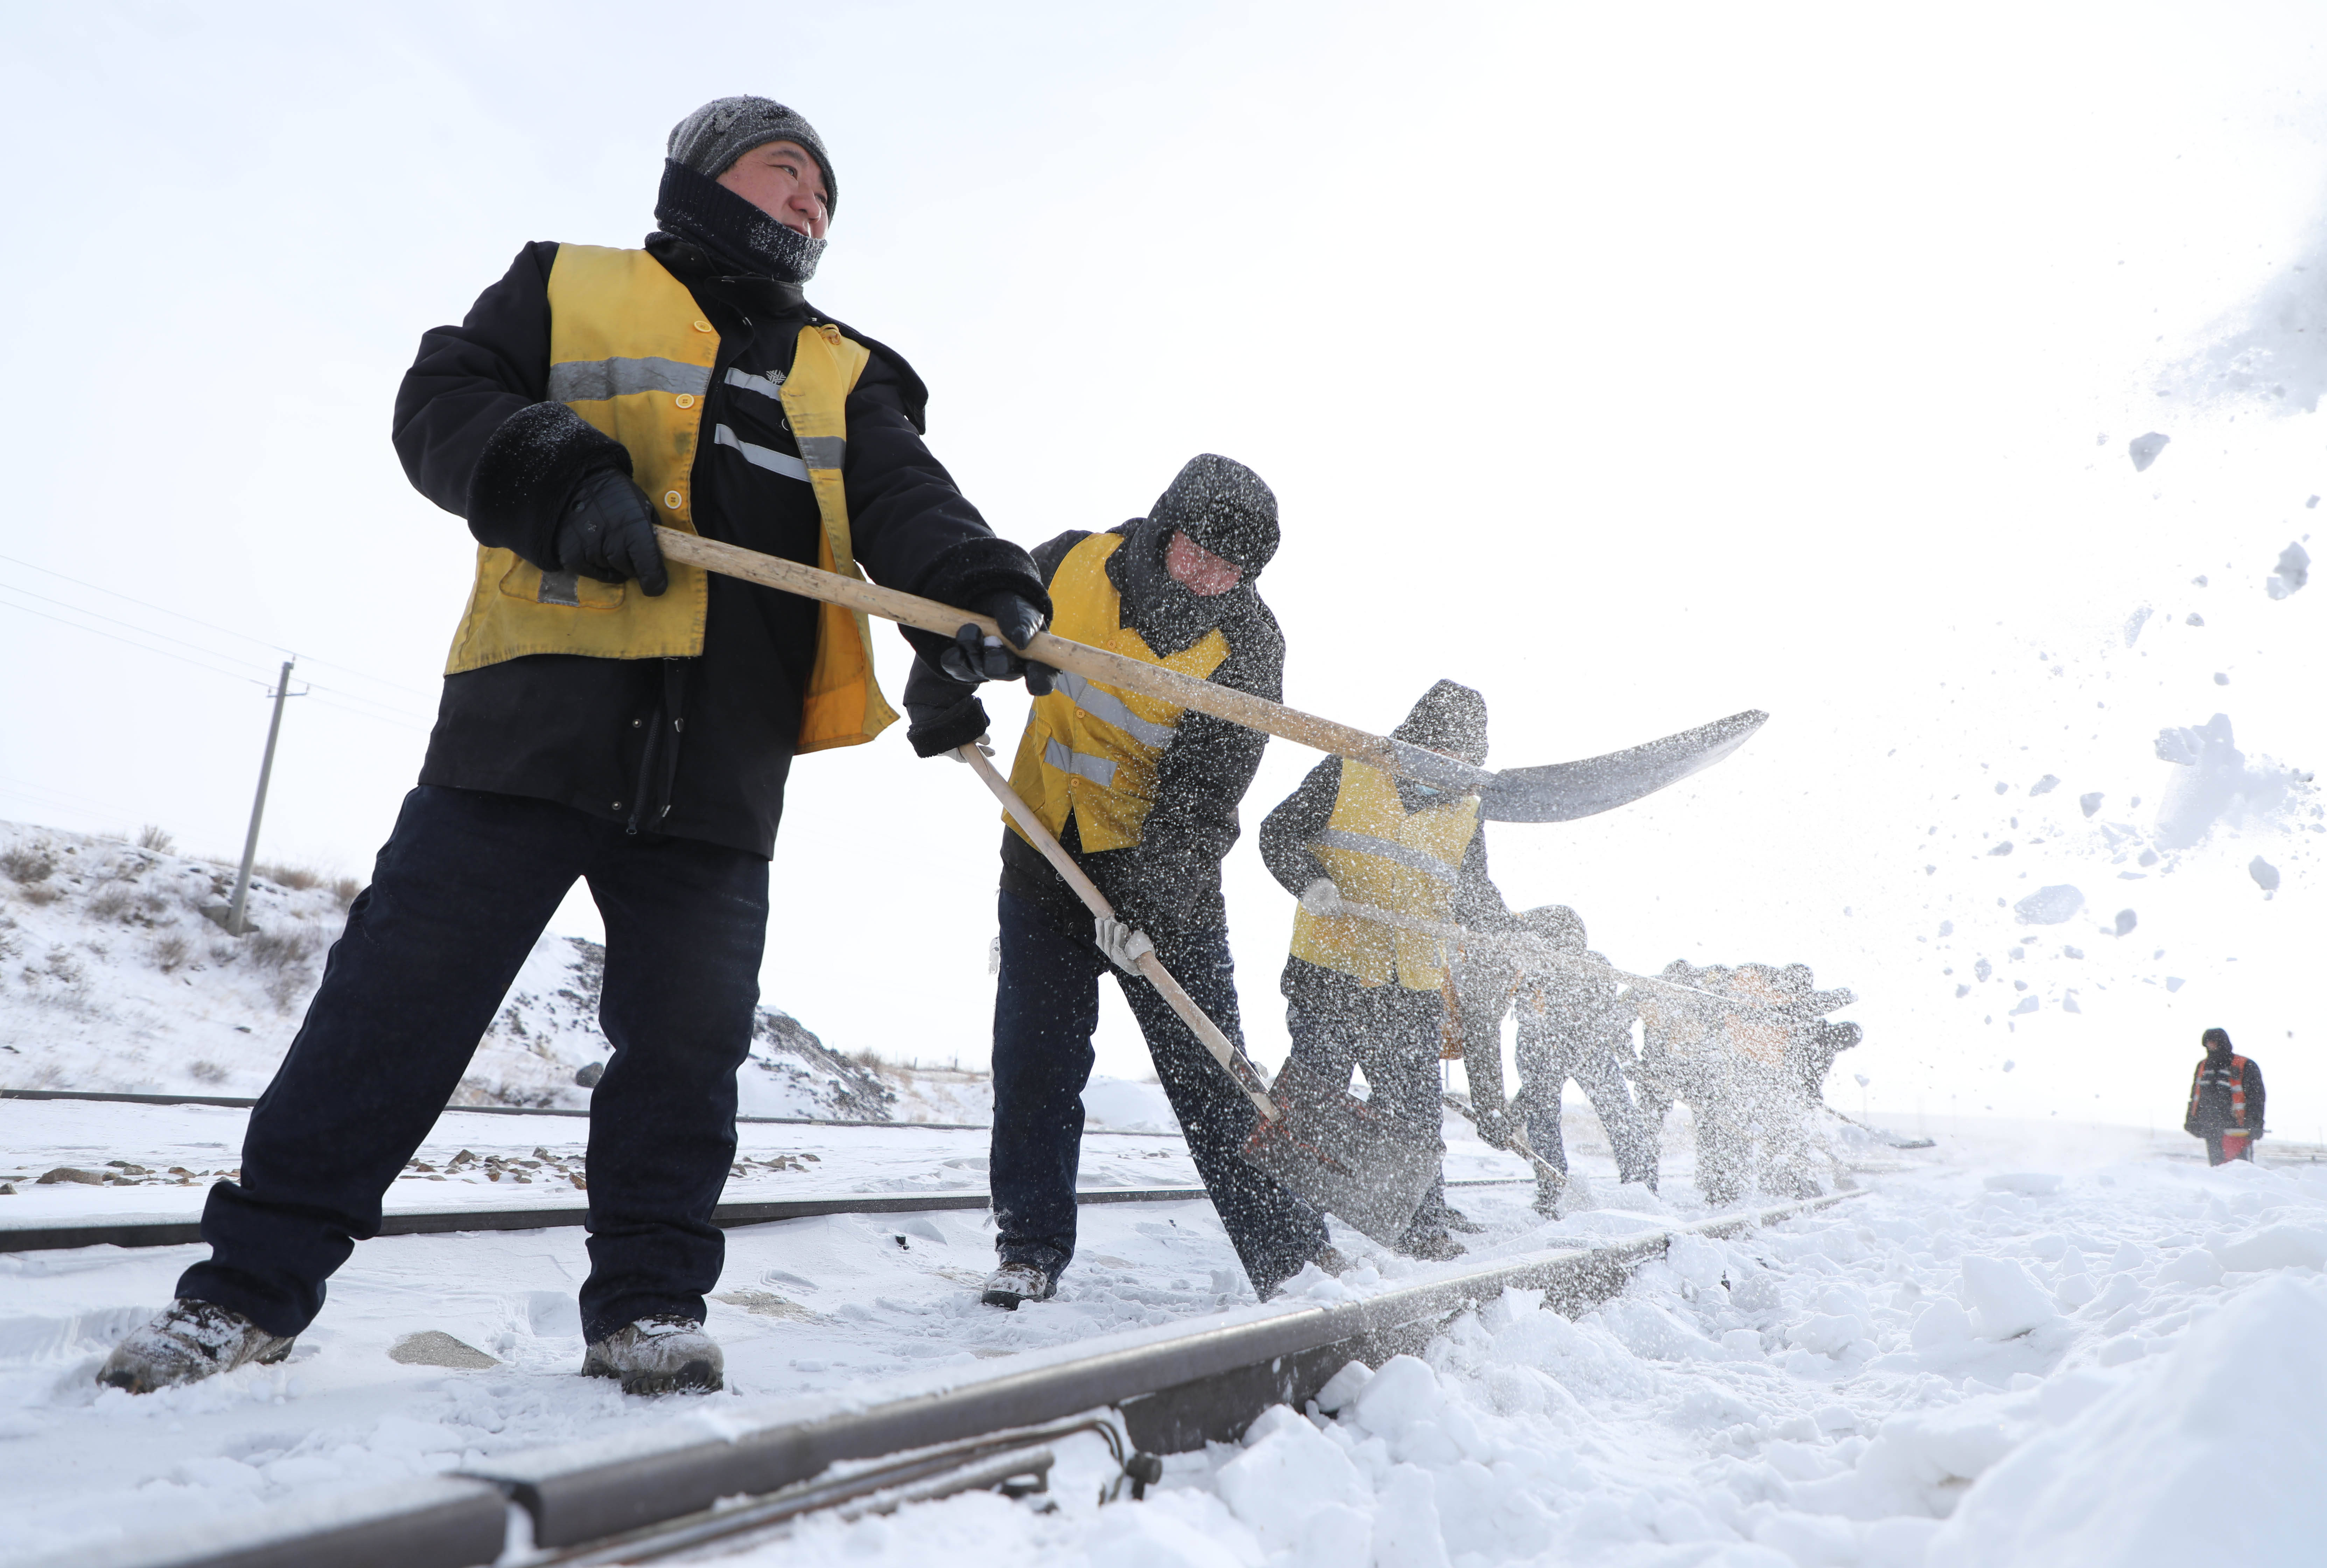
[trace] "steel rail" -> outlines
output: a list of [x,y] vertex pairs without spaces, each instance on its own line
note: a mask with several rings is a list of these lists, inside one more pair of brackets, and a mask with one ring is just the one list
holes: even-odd
[[[727,1228],[835,1215],[872,1215],[986,1209],[991,1202],[987,1191],[957,1190],[918,1193],[847,1194],[723,1202],[714,1210],[713,1224]],[[136,1248],[193,1244],[201,1240],[199,1218],[172,1218],[92,1217],[0,1222],[0,1255],[105,1245]],[[460,1234],[581,1227],[588,1220],[586,1204],[563,1204],[393,1212],[384,1215],[379,1236]],[[1208,1193],[1201,1185],[1079,1190],[1078,1205],[1208,1200]],[[1522,1179],[1491,1179],[1448,1182],[1449,1187],[1510,1185]]]
[[[0,1100],[14,1099],[103,1102],[157,1106],[184,1105],[248,1109],[257,1103],[249,1097],[110,1092],[37,1090],[0,1087]],[[827,1127],[991,1132],[991,1125],[771,1116],[737,1115],[736,1124]],[[587,1108],[447,1105],[442,1114],[538,1116],[587,1117],[591,1114]],[[1184,1134],[1086,1126],[1084,1135],[1179,1138]]]
[[106,1551],[83,1549],[26,1568],[295,1568],[323,1562],[340,1568],[477,1568],[503,1555],[512,1504],[525,1511],[537,1549],[581,1547],[703,1514],[725,1498],[764,1499],[846,1464],[1114,1409],[1135,1449],[1150,1454],[1186,1451],[1238,1436],[1260,1412],[1279,1402],[1300,1407],[1350,1359],[1375,1366],[1395,1354],[1422,1351],[1449,1317],[1517,1287],[1544,1291],[1544,1306],[1573,1316],[1617,1294],[1636,1270],[1684,1235],[1728,1237],[1863,1195],[1854,1190],[1660,1229],[1596,1246],[1553,1249],[1435,1269],[1411,1284],[1335,1303],[1283,1302],[1228,1312],[1170,1333],[1136,1330],[1014,1358],[1018,1365],[820,1417],[732,1427],[715,1438],[689,1423],[498,1458],[458,1473],[201,1526]]

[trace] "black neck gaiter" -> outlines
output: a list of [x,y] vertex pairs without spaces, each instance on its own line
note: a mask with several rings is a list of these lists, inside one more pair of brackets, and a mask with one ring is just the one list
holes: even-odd
[[1214,629],[1229,630],[1255,611],[1257,593],[1248,577],[1221,595],[1196,595],[1170,575],[1164,559],[1171,531],[1142,518],[1109,558],[1106,569],[1123,602],[1125,620],[1159,656],[1167,657],[1185,649]]
[[741,275],[771,277],[797,285],[812,278],[827,242],[790,229],[715,181],[667,159],[654,215],[663,229],[698,246],[721,266]]

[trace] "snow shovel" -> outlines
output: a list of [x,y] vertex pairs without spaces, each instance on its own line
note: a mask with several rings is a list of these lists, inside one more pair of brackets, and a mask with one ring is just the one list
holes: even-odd
[[[1752,709],[1602,757],[1523,769],[1490,770],[1418,746],[1378,735],[1154,665],[1042,632],[1020,652],[1023,656],[1121,689],[1141,693],[1455,793],[1479,795],[1481,816],[1491,820],[1543,823],[1577,819],[1625,805],[1718,762],[1745,742],[1768,716]],[[846,575],[659,527],[657,537],[666,558],[950,637],[968,623],[998,639],[999,630],[991,619]]]
[[[1325,1085],[1290,1062],[1273,1086],[1201,1010],[1151,950],[1138,955],[1136,966],[1255,1106],[1260,1118],[1241,1153],[1246,1160],[1317,1209],[1337,1216],[1383,1246],[1395,1247],[1440,1174],[1441,1153],[1435,1134],[1405,1127],[1336,1086]],[[1097,919],[1115,918],[1108,901],[975,743],[957,750]]]

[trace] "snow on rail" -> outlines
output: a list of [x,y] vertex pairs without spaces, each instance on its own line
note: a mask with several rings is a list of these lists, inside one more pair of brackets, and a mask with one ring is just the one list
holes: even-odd
[[1006,1369],[976,1377],[939,1369],[847,1394],[781,1400],[765,1420],[706,1405],[659,1428],[509,1455],[434,1481],[344,1498],[336,1511],[311,1507],[220,1523],[200,1533],[72,1554],[75,1568],[260,1568],[260,1564],[395,1563],[402,1568],[474,1568],[502,1554],[508,1499],[525,1510],[535,1545],[565,1547],[702,1511],[724,1498],[770,1493],[839,1463],[1120,1406],[1131,1439],[1152,1451],[1180,1452],[1234,1436],[1269,1405],[1307,1402],[1351,1360],[1371,1363],[1422,1348],[1446,1316],[1519,1289],[1543,1292],[1542,1305],[1574,1312],[1617,1294],[1633,1272],[1683,1236],[1725,1237],[1855,1196],[1846,1193],[1640,1234],[1597,1248],[1559,1247],[1485,1263],[1444,1265],[1370,1294],[1336,1286],[1183,1324],[1141,1330],[1012,1358]]

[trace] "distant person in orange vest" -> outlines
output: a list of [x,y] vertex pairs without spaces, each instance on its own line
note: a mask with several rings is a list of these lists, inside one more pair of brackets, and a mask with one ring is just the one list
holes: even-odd
[[2184,1125],[2185,1132],[2206,1140],[2210,1164],[2217,1167],[2233,1159],[2253,1160],[2253,1144],[2265,1134],[2265,1087],[2258,1066],[2251,1059],[2233,1053],[2229,1036],[2221,1028],[2209,1028],[2201,1038],[2207,1053],[2195,1070]]

